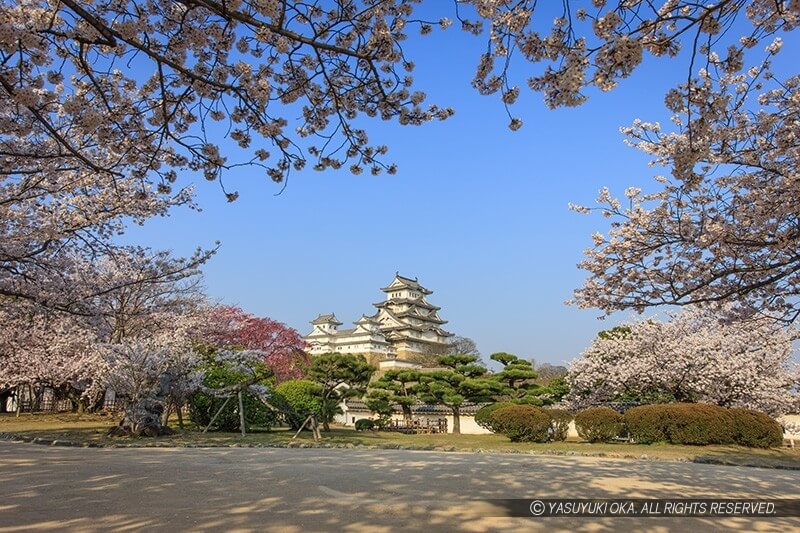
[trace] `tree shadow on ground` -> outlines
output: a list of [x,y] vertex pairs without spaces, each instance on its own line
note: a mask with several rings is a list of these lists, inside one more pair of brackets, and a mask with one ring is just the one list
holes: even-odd
[[570,531],[663,530],[696,528],[783,531],[800,528],[799,518],[742,519],[678,518],[513,518],[491,515],[500,510],[480,501],[499,498],[666,498],[721,497],[800,498],[796,472],[699,464],[575,457],[418,452],[394,450],[200,448],[154,449],[86,449],[0,443],[0,471],[5,489],[0,508],[0,531],[53,528],[85,531],[151,529],[206,531],[220,530],[287,531],[480,531],[541,529]]

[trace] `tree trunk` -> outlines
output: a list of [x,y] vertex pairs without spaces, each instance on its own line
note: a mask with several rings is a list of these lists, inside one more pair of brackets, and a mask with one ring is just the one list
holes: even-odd
[[453,434],[460,434],[460,407],[452,407],[453,415]]
[[176,413],[178,421],[178,424],[180,429],[184,429],[184,426],[182,412],[183,404],[181,403],[177,405],[176,409]]
[[322,423],[323,427],[323,431],[328,432],[330,431],[330,428],[329,423],[327,419],[327,417],[323,417]]
[[70,401],[71,407],[71,411],[79,414],[83,414],[85,412],[86,408],[85,404],[82,398],[82,393],[74,389],[67,384],[63,390],[64,396]]
[[311,421],[312,425],[312,431],[315,442],[321,439],[321,435],[319,430],[319,426],[317,422],[316,415],[312,415]]
[[166,407],[163,419],[163,424],[164,426],[168,426],[170,414],[171,414],[172,406],[172,402],[169,402]]
[[245,415],[243,403],[242,391],[240,390],[238,393],[238,401],[240,424],[240,430],[243,438],[246,434],[246,428]]
[[105,405],[105,391],[101,394],[97,394],[93,399],[88,400],[89,404],[89,411],[94,413],[99,411],[103,409]]
[[115,427],[108,431],[109,436],[131,436],[138,437],[143,436],[154,437],[174,433],[168,427],[162,424],[162,419],[164,406],[162,402],[148,398],[135,404],[127,404],[124,409],[124,415],[118,426]]
[[409,424],[412,420],[413,416],[412,415],[411,407],[406,405],[401,405],[401,406],[403,413],[404,423]]
[[34,393],[34,387],[30,386],[30,391],[32,395],[32,401],[31,412],[39,412],[41,409],[41,402],[43,393],[43,389],[42,385],[37,385]]
[[35,399],[33,391],[33,386],[30,384],[28,384],[28,395],[30,407],[29,405],[29,410],[32,414],[35,410]]

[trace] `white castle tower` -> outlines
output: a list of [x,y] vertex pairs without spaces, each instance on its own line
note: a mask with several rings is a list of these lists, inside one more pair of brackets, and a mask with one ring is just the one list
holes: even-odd
[[440,327],[447,322],[438,316],[439,307],[431,304],[425,298],[434,292],[420,285],[417,279],[406,278],[397,273],[392,282],[381,290],[386,294],[386,300],[373,304],[378,310],[371,316],[364,315],[354,323],[355,328],[339,330],[338,326],[342,325],[333,314],[322,314],[311,322],[313,329],[304,339],[311,345],[310,354],[315,355],[331,352],[364,354],[372,363],[388,359],[402,359],[410,355],[443,352],[453,335]]

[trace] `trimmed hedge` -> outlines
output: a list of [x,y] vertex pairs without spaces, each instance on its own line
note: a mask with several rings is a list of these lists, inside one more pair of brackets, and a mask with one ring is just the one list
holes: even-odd
[[355,422],[355,430],[358,431],[372,430],[376,428],[376,424],[374,420],[368,419],[360,419]]
[[716,444],[725,444],[734,442],[733,418],[724,407],[706,404],[697,404],[677,403],[671,405],[669,412],[667,434],[670,441],[675,444],[701,445]]
[[558,409],[546,409],[546,412],[551,416],[551,440],[556,441],[566,441],[570,423],[574,418],[573,414],[567,411]]
[[777,421],[767,414],[758,411],[747,409],[735,408],[728,410],[734,419],[734,439],[736,443],[743,446],[763,448],[780,447],[783,443],[783,428]]
[[718,405],[685,403],[643,405],[630,409],[625,413],[624,418],[628,434],[634,442],[646,444],[657,442],[667,442],[675,444],[701,445],[716,444],[739,444],[743,446],[768,448],[781,445],[783,441],[783,432],[780,424],[769,416],[761,412],[745,409],[727,409]]
[[624,415],[624,420],[628,435],[634,443],[649,444],[657,442],[665,442],[669,440],[668,433],[669,422],[667,416],[667,412],[668,404],[659,404],[655,405],[645,405],[632,408],[626,411]]
[[276,407],[282,411],[282,415],[285,421],[293,429],[299,429],[308,416],[313,413],[321,413],[323,406],[320,385],[308,380],[288,380],[275,387],[273,401]]
[[550,441],[552,417],[543,409],[530,405],[511,405],[496,409],[491,415],[492,426],[496,431],[505,435],[513,442],[545,442]]
[[480,426],[493,432],[499,432],[494,428],[492,420],[492,414],[498,409],[514,405],[516,404],[509,402],[495,402],[497,403],[488,404],[482,407],[475,413],[474,418],[475,422]]
[[578,434],[581,438],[590,442],[609,442],[621,435],[624,429],[624,416],[608,407],[598,407],[584,410],[578,413],[575,417],[575,423]]

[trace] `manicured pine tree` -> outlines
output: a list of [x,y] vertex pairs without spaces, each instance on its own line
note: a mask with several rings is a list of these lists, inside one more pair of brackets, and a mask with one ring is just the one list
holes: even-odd
[[420,372],[412,370],[390,370],[370,385],[367,397],[367,405],[370,410],[382,416],[387,417],[391,416],[394,411],[394,406],[399,405],[402,410],[405,422],[410,422],[412,418],[412,406],[417,403],[416,388],[420,379]]
[[420,374],[420,382],[417,388],[418,395],[423,402],[446,406],[451,410],[453,417],[453,434],[460,434],[460,419],[461,409],[465,404],[491,402],[502,390],[502,386],[498,381],[488,376],[486,368],[478,363],[479,359],[477,355],[445,355],[438,359],[439,364],[448,369]]
[[364,396],[368,384],[375,370],[362,355],[334,353],[329,353],[314,357],[308,371],[307,378],[321,385],[323,431],[330,431],[329,424],[336,412],[336,408],[340,402],[347,398]]

